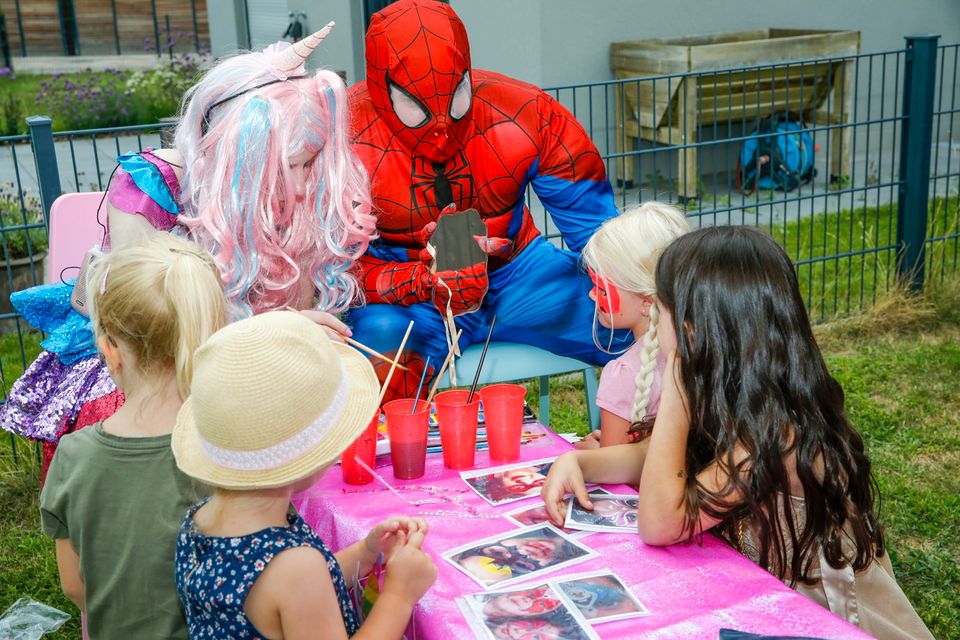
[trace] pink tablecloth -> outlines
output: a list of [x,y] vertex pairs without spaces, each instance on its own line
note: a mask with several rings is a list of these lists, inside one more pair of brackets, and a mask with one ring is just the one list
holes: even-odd
[[[654,638],[667,640],[716,639],[720,627],[768,635],[794,635],[836,639],[871,637],[788,587],[712,536],[705,536],[703,545],[680,545],[664,548],[646,546],[633,534],[593,533],[580,541],[599,552],[600,556],[548,574],[546,578],[600,569],[612,569],[652,612],[650,616],[595,625],[600,638]],[[420,514],[428,520],[430,529],[424,548],[433,556],[439,570],[438,580],[418,605],[413,622],[417,639],[472,638],[472,633],[454,601],[457,596],[483,591],[476,583],[441,558],[443,552],[475,540],[510,530],[517,526],[504,518],[488,517],[540,500],[536,498],[492,507],[471,491],[456,472],[444,469],[439,455],[430,455],[424,477],[411,481],[394,480],[387,456],[378,460],[378,473],[402,491],[399,497],[376,482],[358,488],[343,484],[339,467],[332,468],[315,486],[294,498],[297,509],[332,549],[339,549],[360,539],[377,522],[393,514]],[[551,432],[551,441],[522,449],[522,461],[550,457],[570,449],[569,444]],[[477,468],[492,466],[486,452],[477,452]],[[440,501],[413,507],[407,502],[432,499]]]

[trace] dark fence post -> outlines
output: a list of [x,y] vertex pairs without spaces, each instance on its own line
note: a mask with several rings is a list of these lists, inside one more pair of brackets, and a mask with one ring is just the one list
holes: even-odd
[[117,55],[121,55],[121,48],[116,4],[116,0],[111,0],[111,13],[115,44],[115,50]]
[[15,5],[17,24],[20,43],[21,54],[22,58],[27,56],[26,44],[20,6],[20,0],[16,0]]
[[3,67],[12,69],[11,57],[8,34],[6,26],[4,13],[0,12],[0,55],[2,55],[3,61]]
[[926,230],[927,226],[933,114],[938,35],[930,34],[907,35],[904,71],[901,132],[900,179],[897,214],[897,270],[902,281],[908,283],[911,290],[918,291],[922,289],[924,281]]
[[45,215],[45,220],[49,228],[49,215],[52,204],[61,193],[61,185],[52,129],[52,119],[46,116],[31,116],[26,119],[30,130],[32,148],[39,180],[40,193]]
[[193,32],[194,36],[195,50],[198,54],[200,51],[200,37],[198,27],[196,0],[191,0],[191,8]]
[[151,8],[153,25],[156,54],[159,58],[161,54],[160,43],[160,35],[156,2],[156,0],[151,0]]

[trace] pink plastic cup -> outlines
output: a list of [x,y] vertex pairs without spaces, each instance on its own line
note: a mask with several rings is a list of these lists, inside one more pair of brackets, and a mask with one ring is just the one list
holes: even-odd
[[479,395],[475,394],[472,402],[467,404],[469,390],[450,390],[438,393],[435,397],[443,457],[445,467],[452,469],[466,469],[474,466],[478,419]]
[[522,429],[524,401],[526,390],[521,384],[495,384],[482,388],[479,392],[483,405],[490,459],[494,461],[509,462],[519,459]]
[[398,479],[413,479],[422,477],[424,474],[429,423],[429,406],[426,401],[409,398],[394,400],[385,404],[383,408],[387,423],[394,477]]
[[[355,485],[367,484],[373,480],[373,476],[369,469],[374,469],[376,457],[376,447],[379,418],[379,411],[358,438],[343,452],[341,459],[341,465],[344,482]],[[364,468],[358,461],[359,458],[368,468]]]

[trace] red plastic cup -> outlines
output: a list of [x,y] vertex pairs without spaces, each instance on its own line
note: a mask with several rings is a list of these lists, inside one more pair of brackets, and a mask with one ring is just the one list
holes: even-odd
[[385,404],[383,408],[387,423],[394,477],[398,479],[416,479],[424,475],[429,422],[429,406],[426,401],[408,398],[395,400]]
[[469,390],[450,390],[438,393],[435,397],[443,457],[445,467],[452,469],[466,469],[474,466],[480,396],[475,394],[472,402],[468,405]]
[[490,459],[494,461],[509,462],[519,459],[523,417],[523,411],[526,389],[521,384],[493,384],[483,388],[479,392],[483,406]]
[[[374,467],[376,458],[376,448],[379,418],[379,411],[373,418],[368,426],[361,434],[343,453],[341,459],[341,465],[344,481],[349,484],[358,485],[370,483],[373,479],[371,471]],[[358,460],[362,461],[368,468],[360,464]]]

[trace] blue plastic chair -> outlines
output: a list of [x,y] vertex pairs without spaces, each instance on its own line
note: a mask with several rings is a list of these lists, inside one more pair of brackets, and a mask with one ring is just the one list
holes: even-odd
[[[599,428],[599,409],[595,403],[598,381],[594,366],[573,358],[557,355],[534,346],[507,342],[490,342],[478,384],[482,385],[535,378],[539,378],[539,418],[542,423],[549,425],[549,378],[553,375],[583,371],[585,394],[591,430]],[[470,386],[475,375],[483,344],[473,344],[463,351],[463,355],[455,361],[458,386]],[[445,373],[438,388],[449,388],[449,373]]]

